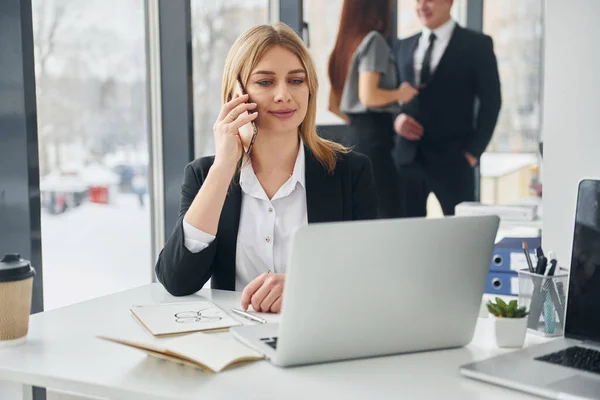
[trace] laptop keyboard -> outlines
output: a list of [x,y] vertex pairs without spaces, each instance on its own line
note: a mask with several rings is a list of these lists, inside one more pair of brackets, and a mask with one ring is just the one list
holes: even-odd
[[261,338],[260,340],[274,349],[278,348],[277,347],[277,343],[278,339],[277,337],[268,337],[266,338]]
[[568,367],[574,368],[585,371],[600,374],[600,351],[574,346],[576,347],[571,347],[564,350],[536,358],[537,360]]

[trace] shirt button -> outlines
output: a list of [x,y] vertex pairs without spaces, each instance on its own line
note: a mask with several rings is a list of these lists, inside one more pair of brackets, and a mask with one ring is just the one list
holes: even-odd
[[273,208],[271,207],[269,207],[268,210],[269,213],[272,213],[273,212]]
[[270,235],[269,237],[268,235],[265,239],[267,243],[270,243],[271,241]]

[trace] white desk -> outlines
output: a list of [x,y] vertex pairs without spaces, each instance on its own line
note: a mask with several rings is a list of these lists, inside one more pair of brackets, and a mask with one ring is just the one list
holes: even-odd
[[[508,351],[495,348],[491,320],[479,318],[474,340],[467,348],[350,361],[284,369],[276,368],[264,360],[214,374],[203,373],[199,370],[152,358],[139,351],[96,339],[97,334],[138,336],[147,340],[150,336],[130,314],[129,307],[134,304],[154,304],[178,301],[195,301],[201,297],[210,299],[226,309],[239,306],[239,293],[234,292],[203,290],[196,295],[183,298],[173,298],[158,283],[32,316],[28,343],[18,347],[0,349],[0,399],[10,399],[6,393],[31,385],[114,399],[159,399],[182,398],[227,399],[284,399],[329,398],[360,399],[382,398],[507,399],[529,399],[527,395],[467,379],[459,375],[458,368],[461,364],[490,357]],[[542,338],[528,335],[526,345],[543,342]],[[279,318],[273,314],[268,320],[275,321]]]

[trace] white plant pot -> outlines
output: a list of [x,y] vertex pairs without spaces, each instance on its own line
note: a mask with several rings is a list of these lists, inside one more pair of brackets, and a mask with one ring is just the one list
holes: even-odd
[[525,339],[527,328],[527,317],[519,318],[500,318],[493,316],[495,332],[497,346],[504,348],[519,348],[523,346]]

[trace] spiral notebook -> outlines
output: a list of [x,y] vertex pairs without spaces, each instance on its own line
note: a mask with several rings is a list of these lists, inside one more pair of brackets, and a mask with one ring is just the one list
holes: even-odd
[[202,331],[212,331],[226,329],[232,326],[240,325],[242,324],[213,303],[208,301],[200,301],[198,302],[191,302],[173,303],[154,305],[138,305],[131,307],[131,311],[141,324],[154,336],[160,336]]

